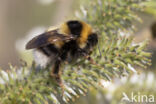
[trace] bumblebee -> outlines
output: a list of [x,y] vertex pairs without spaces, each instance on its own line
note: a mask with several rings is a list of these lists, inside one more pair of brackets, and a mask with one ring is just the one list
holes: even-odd
[[75,61],[80,58],[87,57],[90,61],[90,57],[89,56],[93,50],[94,46],[98,43],[98,37],[96,33],[94,32],[93,31],[90,25],[82,21],[76,20],[71,20],[61,24],[59,28],[51,29],[48,30],[44,33],[35,37],[26,44],[26,49],[34,49],[35,51],[35,55],[39,53],[41,54],[38,56],[42,56],[45,58],[40,58],[36,59],[37,62],[45,59],[46,65],[51,65],[52,69],[51,70],[51,76],[55,78],[60,81],[60,71],[61,65],[63,62],[67,62],[70,63]]

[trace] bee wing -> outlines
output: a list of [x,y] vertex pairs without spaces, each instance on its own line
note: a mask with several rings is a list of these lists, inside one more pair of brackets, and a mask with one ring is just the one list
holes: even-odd
[[30,49],[37,48],[45,46],[49,44],[54,44],[56,42],[62,42],[60,41],[64,42],[67,42],[71,40],[74,40],[76,38],[71,35],[65,36],[64,34],[60,34],[56,32],[47,32],[45,33],[44,33],[40,35],[35,37],[26,44],[26,49]]

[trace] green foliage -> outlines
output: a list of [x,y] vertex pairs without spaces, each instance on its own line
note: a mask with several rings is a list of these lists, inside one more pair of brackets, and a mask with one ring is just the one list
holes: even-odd
[[[88,91],[90,87],[99,88],[101,79],[108,80],[110,81],[113,77],[118,77],[122,76],[131,72],[136,72],[133,67],[137,66],[145,68],[147,67],[145,66],[150,64],[150,60],[148,59],[151,54],[144,51],[145,47],[146,47],[147,43],[146,41],[142,43],[138,44],[133,44],[133,38],[127,35],[133,33],[134,27],[131,21],[137,20],[141,20],[136,16],[135,12],[142,10],[144,6],[143,4],[145,0],[100,0],[96,0],[92,1],[88,0],[85,0],[81,6],[81,10],[75,15],[79,16],[78,19],[81,19],[91,24],[95,29],[99,35],[99,42],[91,57],[93,58],[98,65],[93,65],[89,62],[83,59],[81,59],[74,63],[69,65],[64,64],[62,71],[63,71],[62,75],[62,79],[64,84],[64,93],[55,80],[50,77],[50,72],[49,68],[44,69],[40,71],[35,71],[36,67],[34,64],[30,69],[26,66],[21,67],[19,70],[15,70],[12,66],[10,72],[1,71],[0,77],[4,84],[0,84],[0,103],[5,104],[52,104],[50,103],[58,104],[62,104],[66,103],[69,104],[69,101],[73,101],[81,95],[85,95],[87,91]],[[124,36],[120,35],[124,33]]]
[[[104,88],[99,90],[93,89],[92,88],[91,93],[87,94],[87,96],[86,97],[82,97],[76,100],[76,104],[101,104],[102,101],[102,104],[128,104],[131,102],[129,101],[128,100],[128,99],[131,100],[132,102],[132,97],[136,96],[135,97],[135,101],[130,103],[134,104],[137,103],[142,104],[143,102],[147,104],[154,103],[152,100],[155,100],[156,94],[156,86],[155,79],[156,77],[154,73],[152,72],[148,72],[146,71],[142,73],[138,75],[139,74],[135,74],[131,76],[127,77],[123,77],[120,79],[116,79],[116,81],[112,83],[113,82],[109,82],[105,81]],[[128,98],[127,101],[126,99],[124,100],[123,101],[124,94],[127,95]],[[147,96],[143,98],[142,97],[142,96]]]
[[155,0],[151,0],[151,2],[149,2],[145,5],[148,5],[148,8],[146,8],[146,12],[151,14],[155,16],[156,18],[156,1]]

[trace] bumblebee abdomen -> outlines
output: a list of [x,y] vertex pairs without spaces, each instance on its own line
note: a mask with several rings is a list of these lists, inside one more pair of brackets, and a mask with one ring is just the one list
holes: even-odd
[[59,49],[56,48],[53,44],[49,44],[49,45],[42,47],[38,48],[39,50],[40,51],[45,55],[49,57],[50,56],[54,54],[58,54],[59,53]]

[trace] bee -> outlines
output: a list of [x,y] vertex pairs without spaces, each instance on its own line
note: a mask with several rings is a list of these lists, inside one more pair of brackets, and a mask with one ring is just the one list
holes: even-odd
[[[94,47],[97,45],[98,41],[98,36],[94,31],[93,33],[92,27],[88,24],[82,21],[76,20],[71,20],[62,24],[57,28],[50,29],[43,33],[35,37],[26,44],[26,49],[34,49],[35,55],[39,53],[39,56],[44,56],[37,59],[36,58],[36,62],[40,61],[42,60],[46,62],[45,65],[51,65],[52,69],[51,70],[51,76],[61,83],[60,76],[61,63],[66,62],[70,63],[75,61],[80,58],[85,58],[89,60],[91,60],[91,58],[89,57],[92,52]],[[42,62],[39,63],[42,64]]]

